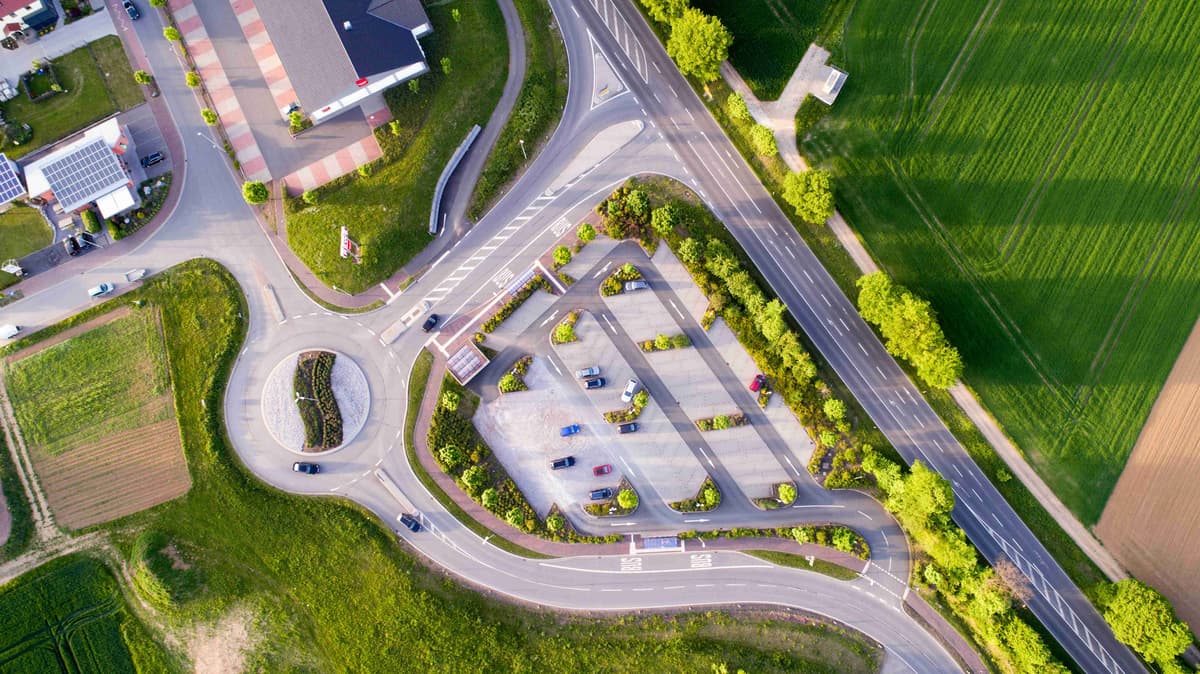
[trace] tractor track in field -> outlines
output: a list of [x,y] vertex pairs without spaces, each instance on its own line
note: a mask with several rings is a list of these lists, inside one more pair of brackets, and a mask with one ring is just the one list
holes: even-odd
[[926,109],[927,119],[916,140],[915,145],[921,145],[946,104],[943,93],[948,94],[954,90],[991,25],[1004,3],[1004,0],[989,0],[972,30],[965,40],[963,45],[938,89]]

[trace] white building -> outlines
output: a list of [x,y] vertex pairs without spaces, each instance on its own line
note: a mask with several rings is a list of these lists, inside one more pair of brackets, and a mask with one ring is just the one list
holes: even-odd
[[125,163],[125,157],[135,157],[129,135],[120,125],[114,117],[85,131],[82,136],[24,166],[27,189],[31,196],[57,201],[63,212],[75,212],[95,203],[103,217],[107,218],[135,207],[139,202]]

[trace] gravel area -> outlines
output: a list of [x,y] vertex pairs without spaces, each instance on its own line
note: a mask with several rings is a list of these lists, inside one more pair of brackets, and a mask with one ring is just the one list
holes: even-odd
[[[293,382],[298,352],[282,360],[272,371],[263,390],[261,406],[265,424],[276,441],[286,449],[311,456],[314,452],[303,452],[305,434],[303,424],[295,400]],[[353,360],[338,352],[331,373],[331,384],[343,419],[343,444],[336,449],[343,447],[355,438],[365,424],[370,404],[369,387],[364,374]]]

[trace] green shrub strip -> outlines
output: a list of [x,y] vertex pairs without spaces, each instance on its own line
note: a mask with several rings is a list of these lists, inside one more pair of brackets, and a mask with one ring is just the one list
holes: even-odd
[[343,434],[341,413],[331,385],[331,374],[336,354],[326,351],[308,351],[299,355],[293,380],[296,400],[305,429],[305,449],[330,449],[342,445]]
[[669,504],[672,509],[681,512],[704,512],[716,509],[721,504],[721,492],[710,475],[706,477],[694,498],[673,502]]
[[800,544],[810,543],[839,550],[865,560],[870,558],[870,547],[862,536],[848,527],[837,525],[810,525],[787,528],[738,528],[702,531],[691,530],[680,532],[677,537],[686,540],[692,539],[711,540],[718,538],[736,539],[747,538],[776,538],[793,540]]
[[485,333],[492,333],[526,301],[535,291],[540,290],[553,293],[553,289],[549,283],[541,274],[536,274],[515,293],[510,300],[500,307],[493,315],[483,322],[480,329]]

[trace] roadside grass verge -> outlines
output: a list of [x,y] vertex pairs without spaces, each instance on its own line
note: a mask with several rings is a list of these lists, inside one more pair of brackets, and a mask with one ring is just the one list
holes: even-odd
[[11,527],[8,538],[0,548],[0,561],[10,560],[22,554],[29,546],[33,539],[34,527],[31,509],[3,433],[0,431],[0,487],[3,491],[3,496],[11,518]]
[[805,556],[792,553],[768,550],[742,550],[745,554],[785,567],[796,568],[815,572],[832,577],[839,580],[853,580],[859,576],[857,572],[821,559],[814,559],[811,565]]
[[[871,672],[881,656],[866,640],[840,629],[748,615],[736,618],[722,612],[596,619],[535,612],[466,590],[450,577],[424,567],[397,543],[394,533],[365,510],[339,499],[303,497],[282,493],[248,474],[227,442],[222,417],[226,383],[246,335],[246,304],[241,290],[228,272],[211,260],[192,260],[148,280],[144,287],[112,301],[123,303],[142,300],[161,311],[183,441],[195,487],[184,497],[101,528],[127,538],[140,528],[152,529],[173,542],[205,581],[165,617],[172,623],[211,622],[242,606],[255,607],[254,633],[259,640],[245,662],[245,670],[389,670],[401,661],[416,672],[521,671],[534,661],[549,671],[592,671],[627,662],[626,671],[705,671],[715,662],[755,672]],[[383,625],[405,625],[405,630],[375,629]],[[44,331],[48,335],[66,328],[61,324]]]
[[33,136],[29,142],[19,146],[9,145],[0,149],[11,159],[16,159],[122,110],[138,105],[144,101],[117,36],[105,36],[90,44],[53,59],[54,69],[64,91],[37,103],[32,102],[22,93],[0,106],[7,122],[31,125]]
[[[507,63],[507,44],[503,20],[497,5],[489,0],[460,0],[453,4],[426,7],[435,31],[421,41],[432,71],[420,77],[417,94],[405,86],[394,87],[385,94],[399,133],[394,135],[387,124],[374,132],[384,153],[368,178],[352,173],[315,190],[319,200],[314,206],[294,197],[286,200],[286,223],[289,246],[321,281],[334,288],[355,294],[390,277],[431,241],[427,224],[435,185],[449,158],[474,124],[484,124],[494,108],[502,90]],[[361,246],[362,264],[339,256],[339,238],[341,225],[348,226],[351,236]],[[442,58],[450,58],[451,72],[443,75],[439,65]],[[460,22],[451,19],[451,10],[460,12]]]
[[[543,0],[515,0],[526,42],[526,76],[511,115],[489,156],[477,183],[467,213],[472,220],[478,220],[485,211],[511,184],[519,170],[535,159],[543,142],[557,125],[565,105],[567,93],[567,57],[560,31],[549,5]],[[522,151],[521,140],[525,143]]]
[[28,254],[50,245],[53,240],[53,235],[47,222],[37,210],[30,206],[14,206],[0,215],[0,263],[14,257],[18,259]]

